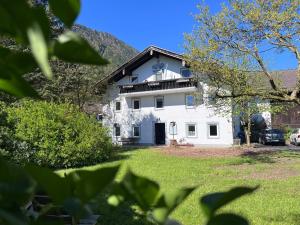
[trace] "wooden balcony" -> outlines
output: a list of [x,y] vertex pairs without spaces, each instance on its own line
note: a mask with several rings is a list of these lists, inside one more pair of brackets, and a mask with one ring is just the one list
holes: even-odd
[[135,84],[121,85],[119,86],[120,90],[120,94],[132,93],[139,92],[144,92],[155,91],[173,89],[184,88],[197,87],[197,82],[191,78],[185,78],[183,79],[176,79],[168,80],[154,81],[141,83]]

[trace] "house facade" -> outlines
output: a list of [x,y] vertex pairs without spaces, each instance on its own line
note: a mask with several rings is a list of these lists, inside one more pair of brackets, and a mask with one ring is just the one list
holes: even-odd
[[120,144],[130,140],[142,145],[168,145],[173,139],[182,144],[220,146],[229,146],[233,144],[233,127],[232,117],[230,113],[226,116],[218,114],[209,106],[210,98],[208,91],[208,87],[203,83],[196,82],[183,56],[157,47],[151,46],[126,63],[111,74],[106,78],[109,84],[104,98],[106,103],[103,108],[103,124],[108,127],[111,133],[113,141]]

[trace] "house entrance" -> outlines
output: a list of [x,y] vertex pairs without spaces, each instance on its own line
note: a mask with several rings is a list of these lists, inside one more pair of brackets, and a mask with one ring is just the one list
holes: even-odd
[[155,123],[155,144],[158,145],[164,145],[165,143],[166,134],[165,133],[165,123]]

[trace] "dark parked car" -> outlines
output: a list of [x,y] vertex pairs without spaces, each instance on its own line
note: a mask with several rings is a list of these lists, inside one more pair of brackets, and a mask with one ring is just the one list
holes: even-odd
[[264,144],[278,144],[285,145],[285,142],[284,135],[283,131],[282,131],[278,129],[264,129],[266,130],[262,130],[259,136],[259,143]]

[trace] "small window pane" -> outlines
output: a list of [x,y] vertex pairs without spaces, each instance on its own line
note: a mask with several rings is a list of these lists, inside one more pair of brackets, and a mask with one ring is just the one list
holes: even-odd
[[218,132],[217,125],[209,125],[209,132],[210,136],[218,136]]
[[188,135],[189,137],[193,137],[196,136],[196,125],[194,124],[189,124],[188,126],[187,124],[188,130]]
[[162,98],[156,98],[156,108],[163,108],[164,106],[164,99]]
[[134,100],[133,103],[133,108],[136,109],[140,109],[140,101],[138,100]]
[[158,81],[162,80],[162,71],[160,71],[156,73],[156,81]]
[[135,137],[139,137],[140,135],[140,127],[138,126],[134,126],[133,129],[133,136]]
[[195,97],[192,95],[187,95],[186,98],[186,106],[191,107],[195,105]]
[[116,111],[120,111],[121,109],[121,102],[116,102],[115,108],[116,106]]
[[182,77],[187,78],[191,77],[191,71],[188,69],[184,69],[186,68],[182,69],[181,68],[181,73]]
[[131,76],[131,82],[134,83],[138,83],[138,77],[137,76],[133,76],[132,78]]

